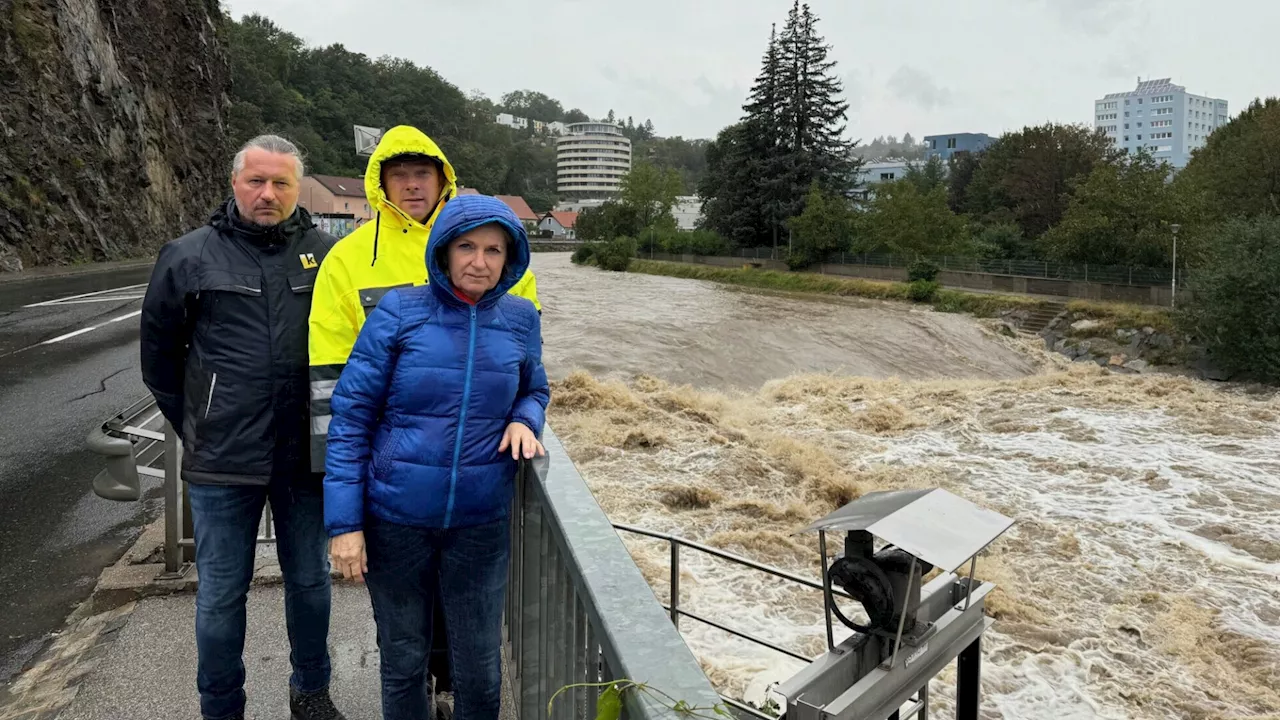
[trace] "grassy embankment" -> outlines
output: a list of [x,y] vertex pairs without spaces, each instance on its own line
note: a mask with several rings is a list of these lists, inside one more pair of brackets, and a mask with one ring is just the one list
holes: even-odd
[[[909,302],[909,283],[881,281],[798,272],[729,268],[637,259],[632,261],[628,271],[650,274],[711,281],[757,288]],[[946,312],[965,312],[981,317],[994,317],[1007,310],[1032,309],[1044,304],[1034,298],[992,294],[970,293],[940,288],[929,302],[935,309]]]

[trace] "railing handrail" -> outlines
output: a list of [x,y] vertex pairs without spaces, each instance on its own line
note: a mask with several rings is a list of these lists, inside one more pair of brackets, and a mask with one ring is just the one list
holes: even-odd
[[[607,668],[605,680],[624,679],[645,684],[666,695],[696,707],[711,708],[722,701],[655,595],[609,520],[550,427],[545,428],[542,440],[548,455],[530,464],[532,471],[523,474],[517,500],[523,517],[515,519],[523,540],[531,541],[530,535],[538,533],[554,557],[552,570],[559,570],[570,579],[573,588],[552,597],[581,606],[586,616],[589,631]],[[650,701],[643,694],[632,692],[623,696],[628,717],[638,720],[679,717],[674,711]],[[532,578],[528,561],[546,562],[527,545],[520,554],[524,562],[516,575],[523,576],[514,592],[522,594],[534,591],[524,581]],[[537,701],[524,704],[522,710],[541,718],[545,713],[544,696],[559,689],[542,687],[543,692],[520,693],[538,695]],[[520,623],[529,617],[529,597],[525,597]],[[575,631],[569,632],[576,649],[585,649]],[[557,580],[542,572],[541,585]],[[553,624],[559,609],[551,608]],[[530,530],[531,514],[537,530]],[[526,632],[518,626],[513,635]]]

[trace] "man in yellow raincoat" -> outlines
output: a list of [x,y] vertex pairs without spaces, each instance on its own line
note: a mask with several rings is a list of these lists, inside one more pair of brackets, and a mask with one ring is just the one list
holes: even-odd
[[[457,176],[443,152],[427,135],[414,127],[396,126],[385,133],[368,163],[364,180],[366,196],[376,216],[333,246],[322,263],[315,281],[309,321],[310,437],[311,467],[316,473],[324,470],[331,395],[366,317],[389,290],[427,283],[426,249],[432,225],[444,203],[457,194]],[[443,629],[435,632],[429,672],[439,682],[449,685]],[[541,313],[533,272],[527,272],[509,292],[531,300]]]

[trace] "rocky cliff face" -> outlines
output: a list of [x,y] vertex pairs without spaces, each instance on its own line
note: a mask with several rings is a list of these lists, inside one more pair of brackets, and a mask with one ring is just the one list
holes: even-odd
[[217,0],[0,0],[0,265],[12,267],[15,255],[27,264],[58,264],[149,255],[165,242],[201,224],[226,190],[229,164],[224,125],[230,69],[217,34],[221,16]]

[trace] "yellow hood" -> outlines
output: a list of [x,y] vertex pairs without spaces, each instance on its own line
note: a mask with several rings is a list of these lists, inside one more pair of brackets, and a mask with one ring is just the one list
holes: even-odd
[[[434,141],[423,132],[413,127],[401,125],[392,128],[385,133],[368,162],[364,178],[366,196],[373,211],[395,215],[408,224],[430,227],[443,202],[455,196],[457,179],[454,168]],[[419,154],[428,156],[439,161],[443,167],[446,181],[433,213],[425,223],[417,223],[389,201],[381,184],[381,170],[383,163],[396,155]]]

